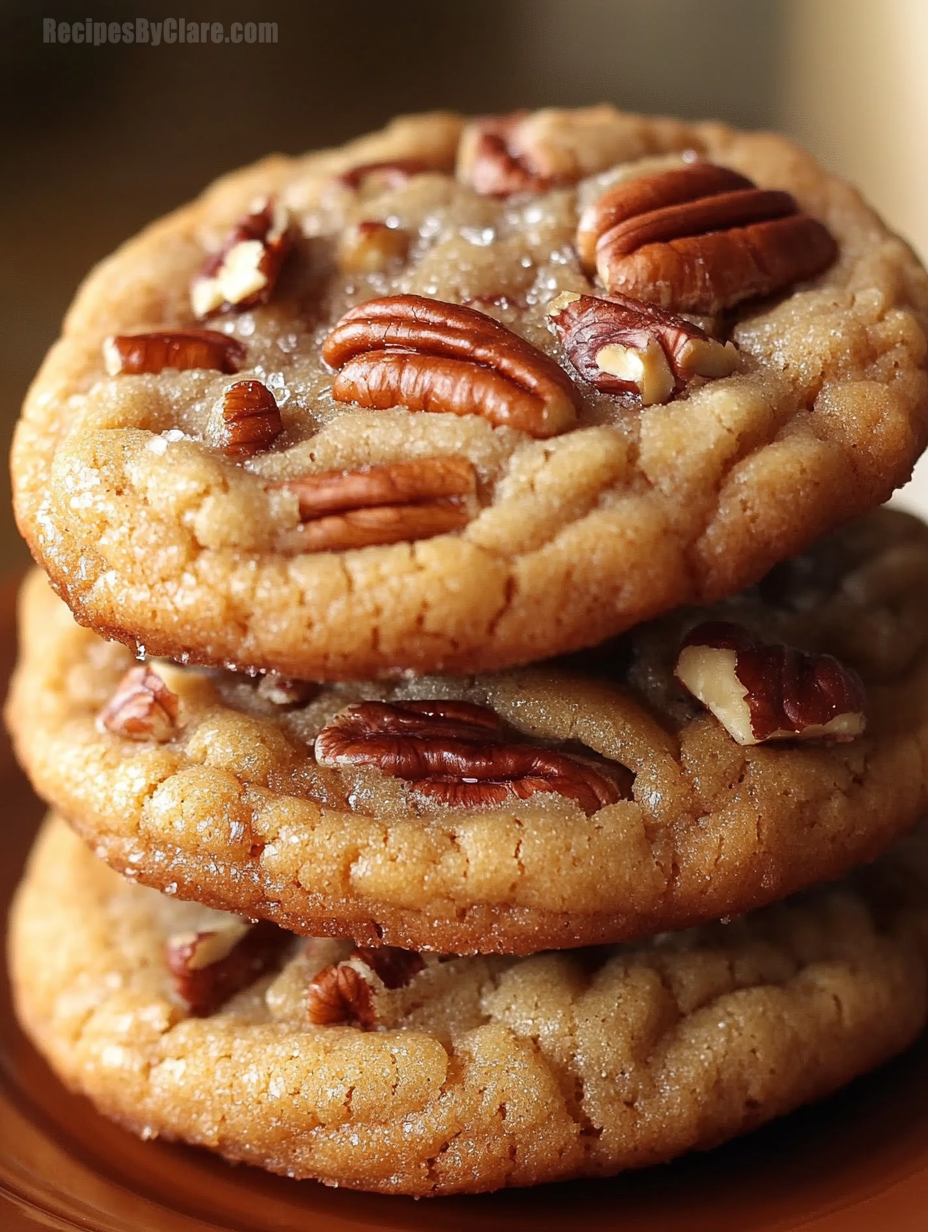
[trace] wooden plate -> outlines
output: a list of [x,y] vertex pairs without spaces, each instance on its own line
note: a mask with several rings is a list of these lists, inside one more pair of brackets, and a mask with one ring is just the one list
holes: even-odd
[[[581,1227],[585,1232],[781,1232],[926,1232],[928,1228],[928,1042],[924,1041],[881,1071],[857,1081],[838,1095],[715,1151],[609,1181],[568,1183],[478,1197],[418,1201],[328,1189],[315,1183],[287,1181],[248,1167],[231,1167],[204,1151],[157,1142],[142,1142],[98,1116],[87,1101],[65,1092],[22,1036],[13,1019],[4,971],[0,999],[0,1228],[5,1232],[33,1232],[37,1227],[88,1232],[371,1232],[429,1229],[443,1232],[567,1232]],[[13,762],[7,743],[0,744],[0,794],[5,802],[4,857],[0,863],[0,904],[5,911],[42,810]],[[6,678],[13,656],[13,585],[0,587],[0,670]]]

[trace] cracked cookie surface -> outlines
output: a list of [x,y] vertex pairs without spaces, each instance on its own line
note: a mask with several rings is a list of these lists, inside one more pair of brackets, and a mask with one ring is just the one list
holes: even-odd
[[[129,651],[78,626],[37,572],[26,584],[21,607],[22,654],[6,709],[18,755],[37,788],[112,866],[178,896],[275,922],[303,934],[351,935],[360,942],[455,953],[521,953],[621,940],[742,912],[844,871],[879,854],[928,808],[928,528],[910,515],[880,509],[771,572],[759,586],[708,609],[684,609],[571,659],[497,675],[324,686],[153,662],[136,667]],[[674,659],[689,630],[708,619],[735,622],[761,639],[831,656],[860,673],[866,693],[864,734],[843,743],[787,740],[743,746],[674,679]]]
[[[809,157],[781,137],[620,114],[604,107],[582,112],[547,111],[486,127],[441,114],[407,119],[340,149],[295,159],[274,158],[221,180],[197,201],[133,239],[90,275],[28,396],[12,454],[17,518],[34,554],[82,623],[155,654],[327,680],[376,678],[402,671],[460,673],[504,668],[588,645],[680,603],[712,601],[743,587],[829,529],[879,503],[907,478],[928,432],[925,350],[928,281],[908,247],[889,233],[849,186],[822,174]],[[748,298],[706,325],[738,347],[734,372],[693,382],[661,406],[589,385],[547,327],[546,309],[558,295],[600,295],[576,249],[579,214],[642,159],[662,167],[685,151],[751,178],[764,201],[790,193],[837,241],[837,260],[824,272],[766,299]],[[520,420],[461,413],[467,401],[512,409],[499,374],[461,359],[367,351],[336,373],[322,359],[323,344],[345,311],[395,295],[469,307],[491,332],[492,319],[561,367],[575,389],[537,439]],[[437,459],[471,468],[461,488],[378,510],[341,512],[308,522],[294,485],[310,477]],[[232,262],[223,278],[200,278],[192,309],[191,285],[210,253],[219,261],[228,235],[262,193],[290,213],[292,237],[267,303],[253,303],[251,269]],[[107,335],[205,326],[226,339],[218,367],[107,376],[102,345]],[[240,450],[241,425],[216,419],[232,384],[260,382],[280,406]],[[232,237],[264,233],[252,217]]]
[[578,1176],[608,1175],[716,1144],[832,1091],[911,1043],[926,1019],[926,907],[924,834],[855,881],[826,887],[732,922],[655,938],[634,947],[542,954],[523,960],[484,957],[436,959],[410,978],[377,1029],[310,1024],[306,1000],[318,942],[293,942],[279,973],[267,973],[212,1012],[193,1018],[177,995],[164,953],[174,935],[223,928],[219,914],[129,883],[98,861],[60,820],[51,820],[40,837],[12,911],[10,951],[15,1004],[24,1027],[60,1077],[133,1132],[177,1138],[280,1173],[356,1188],[425,1196],[523,1186]]

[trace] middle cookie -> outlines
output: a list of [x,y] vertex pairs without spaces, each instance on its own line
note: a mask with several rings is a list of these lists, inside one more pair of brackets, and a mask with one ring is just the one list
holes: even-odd
[[928,528],[906,515],[879,510],[770,574],[759,587],[709,609],[681,611],[567,662],[492,676],[326,686],[135,661],[127,650],[78,627],[38,573],[25,586],[22,615],[23,652],[6,711],[20,758],[38,789],[114,867],[145,884],[239,914],[270,919],[296,932],[352,936],[358,942],[460,953],[533,951],[624,940],[740,913],[841,873],[881,852],[928,807],[928,626]]

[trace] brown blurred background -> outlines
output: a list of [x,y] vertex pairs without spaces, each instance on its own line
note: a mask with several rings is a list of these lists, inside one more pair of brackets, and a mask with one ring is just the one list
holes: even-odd
[[[169,10],[113,0],[52,0],[41,10],[30,0],[0,0],[0,358],[0,434],[4,450],[28,381],[54,337],[76,284],[92,264],[149,220],[192,196],[215,175],[274,150],[293,152],[337,142],[379,125],[395,112],[444,107],[470,112],[609,101],[630,109],[722,118],[740,126],[784,126],[808,142],[833,169],[856,177],[894,224],[928,248],[928,231],[919,202],[928,194],[928,6],[923,0],[644,0],[344,0],[337,5],[291,0],[173,0]],[[181,15],[195,21],[277,21],[277,45],[47,45],[42,42],[42,15],[62,21],[112,21]],[[0,569],[26,558],[7,514],[0,513]],[[3,472],[0,507],[8,509],[10,492]]]

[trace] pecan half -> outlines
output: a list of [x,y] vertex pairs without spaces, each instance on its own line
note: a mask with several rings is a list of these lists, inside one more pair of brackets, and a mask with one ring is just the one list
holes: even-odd
[[260,921],[254,924],[236,920],[221,929],[178,935],[170,938],[165,948],[165,961],[173,977],[177,994],[187,1004],[191,1015],[200,1017],[212,1014],[234,995],[254,982],[261,974],[277,965],[285,949],[293,939],[292,934],[267,921]]
[[830,655],[806,652],[791,647],[757,641],[743,626],[726,622],[708,622],[693,629],[682,644],[674,672],[691,694],[706,706],[740,745],[751,745],[772,740],[822,738],[838,742],[850,741],[863,733],[866,724],[864,687],[858,675]]
[[411,790],[447,804],[473,807],[529,797],[538,792],[554,792],[574,800],[587,815],[630,794],[632,775],[624,766],[601,770],[584,759],[541,746],[508,741],[497,716],[488,708],[457,701],[406,701],[394,703],[365,702],[348,708],[332,718],[316,737],[315,752],[318,762],[327,765],[370,765],[388,775],[404,779]]
[[404,406],[413,411],[480,414],[497,426],[510,426],[536,437],[550,437],[573,426],[581,403],[578,391],[562,369],[548,356],[492,318],[476,310],[415,295],[397,295],[369,301],[346,312],[328,336],[321,351],[326,362],[339,372],[331,388],[334,399],[376,409]]
[[362,164],[347,171],[336,177],[338,183],[351,190],[355,191],[365,185],[366,181],[373,179],[387,189],[401,188],[413,176],[437,170],[422,160],[413,158],[406,158]]
[[476,472],[467,458],[437,457],[367,467],[354,471],[321,472],[277,485],[297,495],[301,524],[281,545],[300,551],[337,551],[366,546],[418,540],[462,529],[471,517],[470,500],[476,491]]
[[596,269],[598,243],[613,227],[656,210],[687,203],[699,197],[704,199],[715,195],[753,188],[752,180],[730,169],[704,162],[697,161],[654,171],[650,174],[626,177],[608,189],[582,212],[578,224],[575,243],[582,267],[590,274]]
[[424,966],[424,961],[418,953],[388,946],[377,948],[357,948],[343,961],[325,968],[312,979],[307,992],[307,1010],[310,1023],[314,1025],[355,1025],[364,1030],[374,1030],[381,1021],[381,1003],[384,993],[407,987]]
[[835,259],[838,247],[825,225],[801,212],[791,194],[758,188],[738,173],[710,164],[698,163],[618,183],[582,214],[577,234],[577,250],[588,269],[594,265],[606,289],[678,311],[715,314],[745,299],[770,294],[823,272]]
[[215,331],[202,329],[184,329],[169,331],[155,331],[129,335],[108,336],[103,345],[104,364],[109,375],[130,375],[160,372],[165,369],[210,369],[229,374],[237,373],[245,361],[246,350],[241,341]]
[[411,237],[408,231],[398,228],[391,228],[381,221],[363,220],[349,226],[341,235],[336,251],[336,261],[339,269],[346,273],[363,273],[380,272],[404,260],[409,248]]
[[288,212],[269,199],[257,205],[252,212],[240,219],[227,237],[220,250],[208,258],[191,285],[191,304],[195,315],[202,319],[233,309],[239,311],[269,302],[283,265],[293,246]]
[[519,141],[520,125],[528,113],[524,111],[505,116],[486,117],[468,126],[466,147],[462,152],[460,171],[463,179],[480,195],[501,197],[520,192],[542,192],[552,187],[556,181],[540,171],[533,161],[530,149],[526,149]]
[[129,740],[140,741],[152,740],[162,743],[172,739],[177,729],[179,699],[153,670],[144,665],[131,668],[122,678],[114,694],[96,717],[98,728]]
[[244,459],[266,450],[284,428],[275,398],[269,389],[258,380],[244,380],[231,385],[215,403],[207,425],[206,436],[208,443],[223,450],[230,457]]
[[688,321],[655,306],[621,296],[602,298],[567,292],[556,297],[547,308],[549,326],[557,334],[578,371],[595,387],[607,393],[638,393],[644,406],[668,401],[696,376],[714,378],[730,375],[738,363],[738,352],[731,343],[724,345],[710,338],[703,330]]

